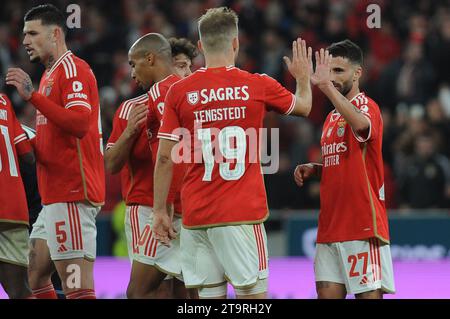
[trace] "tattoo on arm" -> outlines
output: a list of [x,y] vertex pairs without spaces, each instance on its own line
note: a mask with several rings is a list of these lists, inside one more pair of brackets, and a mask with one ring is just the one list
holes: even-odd
[[32,93],[34,89],[30,78],[29,77],[25,79],[25,83],[23,83],[23,89],[24,89],[26,93],[30,94]]

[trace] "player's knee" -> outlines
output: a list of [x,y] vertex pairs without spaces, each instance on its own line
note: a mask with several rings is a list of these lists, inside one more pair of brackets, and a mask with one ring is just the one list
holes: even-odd
[[219,286],[213,287],[203,287],[198,289],[198,294],[200,298],[204,299],[221,298],[221,299],[226,298],[227,292],[227,285],[226,283],[224,284]]
[[263,278],[265,279],[261,279],[257,280],[256,284],[250,287],[240,288],[235,288],[236,295],[241,298],[262,299],[266,298],[267,289],[268,287],[267,278]]
[[128,299],[141,299],[151,297],[154,295],[154,290],[152,290],[149,286],[145,287],[144,285],[133,282],[135,281],[130,281],[127,288],[126,294]]
[[33,294],[26,281],[27,280],[19,280],[13,279],[13,281],[5,281],[3,286],[5,291],[10,299],[24,299],[29,297]]
[[355,297],[358,299],[382,299],[383,297],[383,295],[381,289],[376,289],[378,290],[374,290],[357,294],[355,294]]

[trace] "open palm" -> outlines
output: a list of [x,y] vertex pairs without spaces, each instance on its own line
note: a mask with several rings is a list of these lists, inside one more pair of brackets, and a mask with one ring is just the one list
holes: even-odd
[[288,57],[284,57],[285,62],[291,75],[297,80],[309,80],[310,76],[312,73],[312,48],[310,47],[307,48],[305,40],[299,38],[292,43],[292,62]]
[[318,86],[329,83],[331,81],[330,72],[330,62],[332,57],[329,53],[328,50],[324,50],[323,47],[319,52],[315,51],[316,65],[315,72],[313,73],[311,77],[311,81],[314,85],[318,85]]

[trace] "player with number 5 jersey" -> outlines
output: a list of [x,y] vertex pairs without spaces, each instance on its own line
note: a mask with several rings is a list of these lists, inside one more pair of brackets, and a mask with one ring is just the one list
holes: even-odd
[[[95,298],[92,274],[94,260],[96,256],[96,229],[95,218],[104,202],[105,186],[100,109],[96,78],[88,64],[68,50],[65,41],[65,22],[63,14],[55,7],[47,4],[32,8],[24,17],[24,44],[31,62],[40,62],[46,67],[38,91],[34,91],[30,78],[23,70],[16,68],[8,69],[7,83],[16,87],[22,98],[28,101],[37,109],[35,151],[36,149],[38,183],[44,207],[33,227],[30,260],[34,272],[30,272],[30,283],[37,297],[55,298],[50,278],[54,268],[48,266],[49,261],[43,256],[49,256],[54,263],[63,283],[63,289],[67,298]],[[80,285],[76,287],[66,286],[67,266],[77,264],[83,274]]]
[[180,139],[187,169],[181,192],[183,211],[183,227],[181,231],[182,269],[187,287],[199,287],[199,297],[226,297],[226,280],[234,286],[237,295],[252,298],[264,297],[267,289],[268,270],[266,237],[263,224],[269,214],[259,155],[260,150],[259,135],[265,115],[269,110],[288,115],[307,116],[311,108],[311,93],[309,81],[311,50],[307,50],[305,42],[300,40],[293,43],[293,60],[286,59],[289,69],[297,81],[297,91],[294,95],[269,76],[264,74],[252,74],[234,67],[239,45],[237,34],[237,16],[232,10],[223,7],[208,10],[199,20],[200,46],[205,55],[206,67],[198,70],[188,77],[173,84],[166,96],[162,125],[158,134],[160,142],[155,174],[155,220],[159,218],[159,223],[154,225],[154,232],[162,242],[167,242],[175,235],[167,224],[167,213],[163,208],[169,184],[164,181],[171,170],[171,150]]

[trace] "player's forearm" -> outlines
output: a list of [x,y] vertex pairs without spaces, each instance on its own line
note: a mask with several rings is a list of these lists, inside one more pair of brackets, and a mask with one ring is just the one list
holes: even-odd
[[300,79],[302,80],[297,79],[296,90],[295,95],[296,99],[296,103],[293,112],[290,114],[293,115],[307,117],[311,111],[312,105],[312,92],[309,78],[305,79]]
[[158,152],[156,164],[154,174],[154,209],[157,213],[166,209],[168,195],[172,179],[173,171],[173,163],[169,155]]
[[363,132],[369,128],[369,122],[367,118],[363,115],[359,109],[355,107],[352,103],[335,88],[331,82],[329,84],[319,87],[322,91],[329,99],[335,107],[338,112],[340,113],[355,132]]
[[107,149],[104,156],[106,170],[113,174],[119,173],[126,163],[128,159],[135,141],[135,137],[128,134],[125,130],[114,145]]
[[57,104],[41,94],[34,91],[29,102],[33,104],[48,120],[65,132],[78,138],[84,137],[88,131],[90,126],[90,111],[82,107],[71,109],[65,109],[64,107]]

